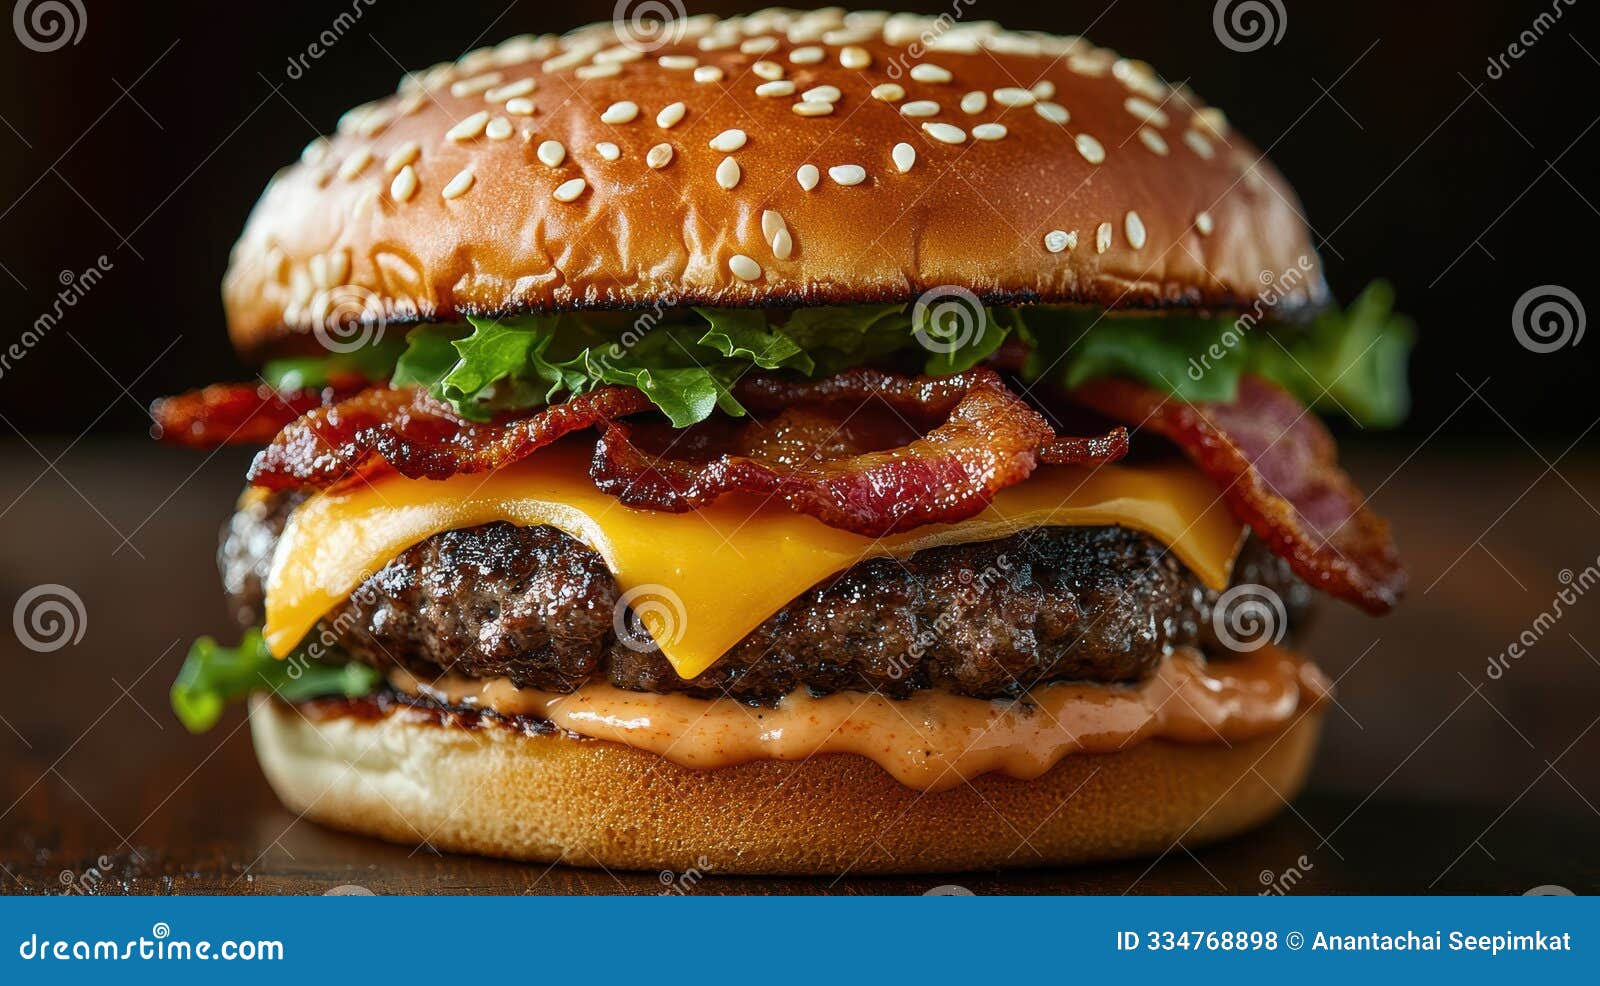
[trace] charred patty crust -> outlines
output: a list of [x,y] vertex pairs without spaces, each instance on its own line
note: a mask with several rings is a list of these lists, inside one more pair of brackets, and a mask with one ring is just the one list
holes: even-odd
[[[522,686],[566,693],[596,678],[630,690],[731,697],[764,704],[804,686],[814,692],[875,691],[900,698],[925,687],[990,698],[1015,696],[1035,685],[1052,681],[1129,682],[1143,678],[1173,646],[1197,645],[1222,655],[1211,632],[1216,596],[1156,541],[1121,527],[1041,527],[998,540],[928,549],[904,559],[870,559],[824,581],[771,616],[698,678],[684,682],[633,620],[616,618],[620,591],[599,554],[555,528],[494,523],[436,534],[401,554],[360,586],[319,628],[354,658],[380,668],[401,667],[426,679],[447,671],[475,678],[505,677]],[[285,520],[300,498],[279,496],[245,505],[226,527],[218,560],[235,614],[246,625],[258,622],[265,574]],[[1262,583],[1284,599],[1292,628],[1304,627],[1312,594],[1283,563],[1252,538],[1236,564],[1235,583]]]

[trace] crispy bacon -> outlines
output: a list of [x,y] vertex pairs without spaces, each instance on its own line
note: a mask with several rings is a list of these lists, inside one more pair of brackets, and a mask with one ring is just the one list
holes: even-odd
[[1073,398],[1106,415],[1137,428],[1149,428],[1175,443],[1197,466],[1219,483],[1232,510],[1311,584],[1375,613],[1387,612],[1402,595],[1407,578],[1386,523],[1366,507],[1363,495],[1338,465],[1333,438],[1317,418],[1293,396],[1258,377],[1242,378],[1237,399],[1231,403],[1188,403],[1127,380],[1095,380],[1073,392]]
[[346,399],[368,386],[358,375],[334,380],[328,387],[279,391],[265,384],[240,383],[218,384],[155,401],[150,408],[155,424],[155,437],[167,442],[206,450],[227,444],[261,445],[271,441],[283,428],[310,410]]
[[248,477],[255,485],[272,489],[309,487],[328,488],[389,468],[411,478],[443,479],[455,474],[487,471],[512,463],[567,434],[613,418],[645,411],[652,406],[640,390],[609,386],[543,409],[527,417],[492,423],[468,423],[420,389],[373,387],[332,406],[314,409],[283,429],[253,461]]
[[596,446],[590,474],[599,487],[632,507],[677,512],[692,510],[735,492],[773,497],[836,528],[876,537],[934,522],[955,522],[983,511],[997,491],[1026,479],[1041,461],[1085,463],[1110,461],[1126,453],[1126,430],[1091,439],[1058,439],[1044,418],[1009,391],[993,371],[982,369],[944,378],[910,378],[862,368],[820,381],[797,382],[767,377],[749,378],[738,387],[738,398],[751,412],[771,414],[736,424],[722,418],[679,433],[651,423],[608,421]]

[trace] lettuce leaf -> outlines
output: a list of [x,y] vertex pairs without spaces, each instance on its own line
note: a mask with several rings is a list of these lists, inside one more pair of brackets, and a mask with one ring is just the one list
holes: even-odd
[[1190,401],[1230,401],[1242,374],[1251,372],[1273,380],[1319,410],[1338,410],[1362,425],[1389,426],[1407,413],[1406,360],[1415,335],[1411,322],[1392,312],[1393,290],[1380,281],[1364,291],[1346,311],[1327,311],[1304,325],[1264,325],[1251,317],[1108,313],[1097,309],[1046,306],[980,309],[983,323],[973,332],[941,332],[942,326],[913,324],[915,308],[906,304],[770,309],[698,309],[641,316],[626,329],[622,318],[601,313],[529,315],[506,319],[469,318],[466,325],[421,325],[378,352],[328,358],[328,367],[313,366],[314,361],[282,361],[272,366],[279,379],[313,384],[338,368],[359,364],[399,385],[421,385],[470,420],[488,420],[499,412],[537,408],[608,384],[637,387],[679,428],[704,420],[717,410],[736,417],[745,413],[731,390],[741,375],[756,369],[818,377],[885,360],[932,375],[960,373],[990,358],[1009,338],[1020,338],[1030,349],[1022,376],[1074,387],[1107,376],[1129,377]]
[[314,661],[297,652],[284,659],[273,658],[258,630],[247,630],[236,647],[225,647],[209,637],[200,637],[192,646],[170,692],[171,705],[178,719],[192,733],[203,733],[214,726],[228,703],[258,691],[272,691],[291,702],[329,695],[356,697],[369,694],[383,681],[381,673],[368,665],[353,663],[339,665]]

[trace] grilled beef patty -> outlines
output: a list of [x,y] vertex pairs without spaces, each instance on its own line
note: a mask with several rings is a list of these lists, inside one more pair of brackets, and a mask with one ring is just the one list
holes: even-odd
[[[626,612],[617,620],[618,587],[599,555],[556,528],[496,523],[434,535],[400,555],[360,586],[345,605],[325,617],[322,625],[352,657],[380,668],[399,666],[427,679],[446,671],[477,678],[504,676],[522,686],[566,693],[595,678],[626,689],[770,702],[803,686],[815,692],[876,691],[900,698],[927,687],[980,697],[1011,697],[1037,684],[1054,681],[1127,682],[1146,676],[1171,647],[1194,644],[1225,655],[1212,638],[1211,615],[1217,598],[1155,540],[1120,527],[1043,527],[998,540],[928,549],[907,558],[866,560],[806,592],[765,621],[700,677],[684,682]],[[264,575],[285,520],[300,498],[278,496],[242,509],[226,527],[219,562],[234,610],[245,626],[259,621]],[[1264,583],[1284,600],[1292,629],[1304,627],[1312,592],[1283,563],[1252,538],[1236,566],[1235,583]]]

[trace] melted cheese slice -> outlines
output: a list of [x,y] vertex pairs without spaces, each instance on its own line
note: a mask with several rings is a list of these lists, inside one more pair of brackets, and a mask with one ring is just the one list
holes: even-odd
[[437,533],[496,521],[556,527],[600,553],[628,603],[678,674],[686,680],[700,674],[764,620],[817,583],[867,558],[908,555],[928,547],[1003,538],[1030,527],[1118,525],[1144,532],[1165,544],[1208,586],[1221,590],[1227,583],[1243,529],[1220,502],[1215,485],[1184,463],[1144,466],[1042,467],[1025,482],[1001,491],[987,510],[963,522],[927,526],[877,539],[835,529],[762,498],[730,495],[701,510],[678,514],[630,509],[596,489],[587,472],[588,450],[576,443],[553,446],[502,470],[435,481],[388,476],[346,493],[317,495],[294,510],[279,541],[266,588],[265,638],[274,655],[286,657],[326,613],[343,603],[362,582],[411,546]]

